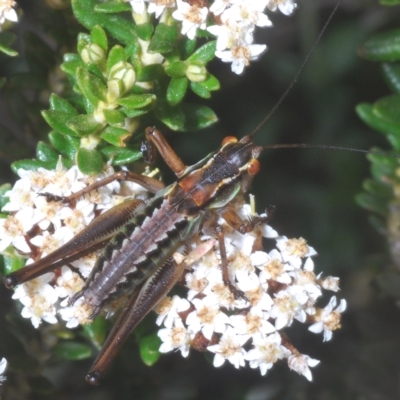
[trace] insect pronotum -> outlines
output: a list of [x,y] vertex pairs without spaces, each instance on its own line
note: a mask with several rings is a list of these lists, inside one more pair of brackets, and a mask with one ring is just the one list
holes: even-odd
[[71,297],[72,304],[81,297],[93,308],[92,318],[98,315],[104,305],[129,292],[130,297],[85,379],[92,384],[99,384],[127,337],[138,324],[170,290],[182,275],[186,263],[177,261],[173,258],[174,252],[201,231],[211,232],[218,239],[221,255],[221,265],[224,283],[237,298],[246,296],[229,280],[223,228],[216,223],[217,215],[221,215],[229,226],[243,234],[252,231],[259,223],[266,223],[268,216],[254,218],[249,221],[240,218],[231,204],[238,194],[247,192],[254,176],[260,169],[258,159],[265,148],[294,147],[317,147],[326,148],[330,146],[286,145],[258,146],[251,140],[279,106],[297,79],[340,3],[337,4],[312,49],[289,87],[272,110],[253,132],[239,140],[232,137],[225,138],[220,149],[192,166],[186,166],[155,127],[146,128],[146,140],[156,148],[176,176],[177,181],[166,187],[158,180],[127,171],[120,171],[66,198],[45,194],[49,201],[73,202],[84,194],[117,179],[137,182],[153,193],[154,197],[147,201],[129,199],[102,214],[72,239],[57,250],[32,264],[10,274],[4,278],[5,286],[11,288],[69,263],[99,248],[104,249],[82,290]]

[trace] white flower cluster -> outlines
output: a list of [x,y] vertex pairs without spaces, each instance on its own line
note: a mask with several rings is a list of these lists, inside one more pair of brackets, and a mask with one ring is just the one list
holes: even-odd
[[[333,330],[340,328],[340,317],[346,306],[344,299],[337,307],[336,297],[332,297],[326,308],[319,308],[316,303],[323,290],[339,291],[338,278],[315,276],[312,256],[317,253],[302,239],[287,239],[267,225],[257,226],[253,232],[242,235],[232,229],[222,219],[218,222],[224,227],[230,281],[244,296],[236,298],[224,282],[220,266],[221,260],[217,241],[213,238],[196,236],[190,244],[192,250],[186,257],[178,253],[174,255],[177,261],[186,263],[185,279],[188,290],[186,298],[167,297],[157,305],[157,325],[165,325],[158,333],[162,340],[161,353],[179,349],[184,357],[188,355],[190,347],[215,353],[214,364],[217,368],[227,360],[238,368],[248,363],[251,368],[259,368],[263,376],[279,359],[287,359],[290,368],[311,379],[310,368],[319,362],[300,353],[282,331],[296,320],[309,325],[312,332],[324,334],[324,340],[331,340]],[[6,195],[10,200],[2,210],[11,213],[0,221],[0,252],[7,255],[12,244],[19,252],[30,256],[27,264],[39,259],[63,245],[93,220],[97,215],[122,201],[126,195],[147,199],[148,193],[137,184],[114,182],[87,194],[70,204],[48,200],[42,193],[51,193],[58,196],[67,196],[114,172],[110,166],[106,172],[91,178],[81,173],[76,166],[66,170],[59,161],[56,170],[19,171],[20,179]],[[90,317],[92,311],[82,298],[70,306],[67,300],[81,289],[98,256],[98,251],[72,263],[74,270],[66,266],[19,285],[12,296],[23,304],[22,317],[31,319],[33,326],[38,327],[43,320],[49,323],[57,323],[57,314],[65,321],[68,328],[91,322]],[[277,248],[269,252],[261,251],[262,236],[275,240]],[[251,205],[245,204],[235,207],[243,219],[251,218]],[[126,298],[122,298],[102,311],[108,313],[122,307]]]
[[270,12],[279,9],[284,15],[290,15],[296,7],[294,0],[215,0],[209,7],[207,0],[128,0],[132,6],[134,13],[139,14],[146,12],[146,2],[148,14],[154,13],[162,22],[173,9],[172,18],[182,23],[181,33],[193,40],[198,28],[208,31],[217,37],[217,47],[215,55],[223,61],[232,63],[232,71],[238,74],[242,73],[245,66],[249,65],[250,61],[255,60],[266,50],[267,45],[253,44],[254,28],[272,26],[272,22],[264,12],[267,8]]
[[16,1],[12,0],[0,0],[0,32],[1,30],[1,25],[3,25],[6,21],[7,20],[13,22],[17,22],[18,20],[18,16],[14,8],[17,4]]
[[4,358],[3,357],[0,361],[0,385],[6,380],[6,376],[5,378],[4,374],[7,367],[7,360]]
[[[95,181],[102,179],[114,172],[112,168],[94,177],[90,177],[81,173],[76,165],[67,171],[59,161],[55,171],[51,171],[41,168],[36,171],[26,171],[21,169],[17,172],[21,179],[17,181],[12,189],[4,195],[10,200],[1,210],[11,213],[5,218],[0,218],[0,252],[7,255],[7,249],[11,244],[21,253],[30,255],[27,265],[49,254],[67,242],[92,221],[95,216],[121,202],[128,195],[140,198],[148,198],[148,193],[144,188],[131,182],[120,183],[116,181],[83,196],[73,204],[66,204],[56,201],[48,201],[41,193],[49,193],[59,196],[67,196],[84,188]],[[42,320],[53,324],[57,322],[56,316],[58,312],[67,323],[67,327],[73,327],[81,323],[87,323],[91,310],[79,300],[74,306],[68,306],[69,297],[81,289],[85,278],[90,274],[99,252],[96,252],[71,263],[80,273],[73,272],[69,267],[65,266],[55,273],[51,272],[18,286],[14,292],[13,299],[19,299],[23,305],[22,314],[23,318],[30,318],[33,325],[37,328]]]
[[[155,308],[159,315],[156,323],[165,325],[158,334],[162,341],[160,352],[179,350],[185,358],[189,354],[190,347],[215,353],[214,362],[215,367],[221,366],[227,360],[237,368],[244,367],[247,360],[251,368],[259,368],[263,376],[279,359],[287,359],[289,367],[311,380],[310,368],[320,362],[302,354],[296,349],[282,330],[292,324],[294,320],[310,324],[309,330],[316,333],[323,332],[324,340],[331,340],[332,331],[340,328],[341,313],[346,309],[346,303],[343,299],[337,307],[336,296],[332,297],[326,308],[317,308],[316,301],[322,294],[322,289],[339,291],[338,278],[316,276],[314,272],[314,263],[310,257],[316,254],[313,248],[309,247],[304,239],[288,239],[284,236],[278,236],[277,232],[267,225],[257,228],[251,233],[242,235],[231,229],[221,220],[226,232],[225,240],[228,254],[230,279],[246,298],[235,299],[234,295],[224,283],[220,266],[220,255],[218,249],[210,251],[191,265],[185,277],[188,290],[187,299],[176,296],[166,298]],[[255,244],[260,235],[276,240],[276,248],[268,253],[263,251],[254,251]],[[242,217],[247,218],[251,215],[249,205],[245,204],[241,210]]]

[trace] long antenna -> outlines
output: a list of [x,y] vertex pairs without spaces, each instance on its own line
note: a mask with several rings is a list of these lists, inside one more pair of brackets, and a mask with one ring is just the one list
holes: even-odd
[[389,157],[392,157],[400,159],[400,155],[394,154],[386,154],[386,153],[374,150],[366,150],[351,148],[336,146],[327,145],[319,144],[307,144],[301,143],[299,144],[274,144],[262,146],[262,150],[275,149],[300,148],[308,148],[328,150],[339,150],[344,151],[357,152],[366,154],[370,154]]
[[315,49],[329,24],[337,10],[340,4],[340,0],[338,1],[335,6],[328,19],[325,23],[322,29],[313,45],[311,49],[306,56],[302,64],[288,87],[268,114],[256,127],[253,132],[246,136],[251,137],[255,136],[258,132],[267,122],[272,116],[280,106],[287,96],[297,81],[304,68],[308,62]]

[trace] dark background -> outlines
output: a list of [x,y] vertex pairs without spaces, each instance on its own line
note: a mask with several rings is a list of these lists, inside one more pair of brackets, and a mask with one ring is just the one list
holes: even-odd
[[[134,339],[127,344],[103,384],[97,389],[85,384],[84,376],[92,360],[76,362],[50,362],[44,373],[55,385],[56,399],[231,399],[262,400],[307,399],[330,400],[336,399],[387,400],[400,398],[400,314],[393,299],[382,296],[374,283],[375,274],[390,268],[384,236],[377,233],[368,222],[368,214],[355,204],[354,196],[362,190],[362,181],[369,175],[369,164],[364,155],[348,152],[310,149],[268,150],[261,160],[262,167],[253,184],[259,213],[269,204],[277,205],[277,212],[271,224],[281,234],[291,237],[304,237],[317,251],[316,272],[340,277],[342,290],[340,296],[348,299],[348,310],[344,316],[342,330],[334,334],[332,342],[322,343],[322,339],[295,323],[289,333],[296,346],[304,353],[322,361],[313,371],[313,383],[291,371],[282,363],[277,365],[263,378],[256,369],[235,370],[230,364],[216,370],[203,355],[193,351],[187,360],[177,354],[164,355],[156,365],[150,368],[141,363]],[[360,59],[356,50],[371,34],[400,25],[400,8],[387,8],[366,0],[343,1],[302,75],[282,105],[254,140],[259,144],[298,143],[333,145],[367,150],[374,146],[389,148],[383,137],[367,128],[356,116],[354,109],[359,102],[373,102],[389,92],[380,73],[379,65]],[[219,117],[219,122],[213,127],[198,133],[181,133],[167,135],[172,146],[187,164],[193,163],[218,147],[224,136],[233,135],[240,137],[252,131],[273,106],[287,87],[315,41],[336,2],[303,0],[292,18],[277,13],[270,16],[275,27],[257,30],[256,43],[266,43],[269,48],[259,61],[253,63],[240,77],[230,72],[230,65],[214,60],[209,69],[221,82],[221,91],[212,95],[211,106]],[[20,109],[10,108],[18,95],[18,85],[6,88],[0,95],[0,112],[3,129],[0,139],[6,144],[15,143],[15,153],[0,154],[1,182],[9,182],[16,178],[9,172],[9,162],[29,155],[34,156],[35,142],[47,132],[38,110],[47,108],[46,91],[30,83],[29,91],[24,88],[29,117]],[[55,45],[45,32],[57,21],[45,21],[42,0],[20,1],[26,16],[19,29],[37,32],[48,41],[50,47]],[[3,306],[10,306],[9,295],[2,289]],[[172,181],[173,176],[165,171],[166,180]],[[48,63],[57,63],[49,53]]]

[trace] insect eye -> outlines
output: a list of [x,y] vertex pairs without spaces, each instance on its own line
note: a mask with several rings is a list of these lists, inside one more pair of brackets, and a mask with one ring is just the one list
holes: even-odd
[[238,139],[236,137],[232,136],[229,136],[225,137],[222,141],[222,146],[223,146],[229,143],[237,143],[238,141]]
[[251,159],[247,165],[247,171],[250,175],[254,175],[258,173],[260,169],[260,164],[258,160],[254,158],[252,159]]

